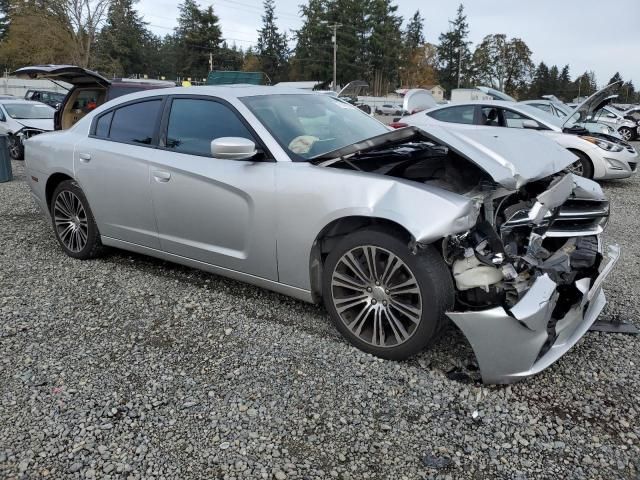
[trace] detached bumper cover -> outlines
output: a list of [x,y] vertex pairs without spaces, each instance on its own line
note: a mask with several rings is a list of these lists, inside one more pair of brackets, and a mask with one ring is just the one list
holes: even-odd
[[593,282],[588,278],[578,280],[574,283],[582,295],[582,299],[574,305],[564,317],[557,321],[555,328],[557,336],[549,349],[540,357],[540,353],[548,338],[547,326],[558,299],[556,284],[546,274],[538,277],[527,293],[523,297],[508,313],[504,308],[498,307],[481,311],[447,313],[448,317],[462,330],[470,343],[476,356],[484,383],[495,384],[515,382],[544,370],[569,350],[587,331],[601,312],[606,302],[602,284],[619,258],[620,250],[617,245],[609,246],[607,258],[603,260],[599,275]]

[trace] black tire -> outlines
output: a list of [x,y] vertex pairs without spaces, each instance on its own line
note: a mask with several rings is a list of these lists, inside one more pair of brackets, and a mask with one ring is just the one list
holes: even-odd
[[634,141],[637,136],[637,131],[628,127],[620,127],[618,131],[619,133],[625,141]]
[[24,147],[21,142],[19,137],[13,135],[9,135],[7,139],[8,145],[9,154],[12,159],[17,160],[24,160]]
[[580,151],[576,150],[569,150],[580,158],[576,163],[580,164],[582,171],[580,175],[586,178],[591,179],[593,178],[594,172],[593,164],[589,157],[584,153]]
[[375,112],[375,114],[381,115],[383,114],[381,110],[376,109]]
[[[101,243],[98,228],[86,197],[79,185],[73,180],[67,180],[60,183],[55,189],[51,198],[50,211],[54,234],[60,245],[66,254],[76,259],[85,260],[97,257],[102,253],[104,248]],[[71,222],[60,221],[58,225],[57,220],[64,219],[66,214],[56,205],[59,198],[62,203],[70,198],[77,202],[81,205],[84,215],[80,215],[81,218],[86,219],[86,228],[82,231],[87,235],[83,245],[78,245],[76,249],[72,248],[64,241],[62,237],[69,238],[62,234],[66,229],[71,227]],[[82,228],[78,226],[75,230]]]
[[[393,234],[376,229],[362,229],[344,237],[329,254],[325,261],[323,272],[323,298],[325,306],[337,328],[348,341],[361,350],[383,358],[394,360],[404,360],[425,349],[437,336],[445,319],[444,312],[454,305],[454,289],[450,272],[436,249],[430,246],[416,254],[411,253],[406,242]],[[383,343],[389,339],[389,345],[374,345],[365,339],[370,331],[372,340],[374,335],[375,314],[370,310],[375,300],[370,298],[361,302],[370,312],[361,317],[356,312],[361,308],[353,306],[354,312],[346,311],[345,316],[351,314],[353,318],[364,318],[363,324],[371,325],[371,328],[361,327],[361,335],[351,331],[345,319],[339,313],[334,299],[343,288],[332,283],[335,270],[340,275],[340,268],[346,264],[340,263],[343,255],[356,251],[361,246],[374,246],[383,256],[390,252],[403,262],[413,276],[420,293],[420,308],[414,309],[420,312],[419,322],[405,322],[406,330],[411,333],[400,343],[397,334],[394,338],[389,314],[380,315],[380,322],[385,332]],[[398,315],[399,310],[392,306],[392,301],[385,302],[386,307],[382,306],[382,302],[379,298],[376,308],[395,311],[394,317],[408,320]],[[388,289],[400,288],[389,281]],[[385,283],[380,287],[372,286],[379,291],[386,288]],[[377,263],[382,270],[384,262]],[[375,293],[368,294],[363,290],[363,295],[375,295]],[[387,280],[393,279],[394,272]],[[365,320],[373,317],[372,321]]]
[[402,112],[400,111],[395,111],[394,115],[399,116],[400,116]]

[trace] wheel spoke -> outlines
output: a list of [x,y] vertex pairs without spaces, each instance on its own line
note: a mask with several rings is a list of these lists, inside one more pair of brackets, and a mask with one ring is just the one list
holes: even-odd
[[393,254],[389,253],[389,255],[383,274],[380,281],[384,284],[388,284],[395,273],[402,265],[402,262]]
[[401,302],[396,299],[391,298],[390,302],[390,306],[398,311],[403,315],[408,318],[415,323],[419,323],[421,314],[420,310],[414,307]]
[[351,323],[347,325],[352,332],[358,336],[360,336],[362,329],[371,310],[372,309],[370,305],[365,305],[355,318]]
[[70,219],[72,216],[71,212],[68,211],[66,207],[63,203],[62,199],[59,196],[55,204],[55,210],[59,211],[61,213],[65,216]]
[[390,295],[393,296],[411,293],[419,293],[419,289],[415,280],[412,276],[410,279],[400,284],[390,287],[389,288]]
[[362,269],[359,261],[355,258],[351,252],[349,252],[344,256],[342,260],[344,265],[346,266],[365,284],[371,283],[372,279],[367,277],[367,275]]
[[80,199],[71,191],[67,190],[62,190],[56,198],[54,205],[54,222],[59,239],[66,248],[73,252],[80,252],[88,242],[89,224],[85,209]]
[[332,282],[332,286],[338,286],[340,287],[363,292],[367,286],[359,281],[361,280],[352,278],[338,272],[334,272]]
[[334,300],[334,305],[336,306],[336,310],[340,313],[350,309],[359,304],[367,302],[369,296],[361,294]]
[[384,310],[386,316],[389,324],[396,338],[398,344],[403,343],[407,339],[409,335],[402,323],[393,313],[390,308]]
[[369,273],[369,278],[373,280],[378,280],[378,277],[376,269],[376,248],[371,246],[363,248],[363,252],[366,260],[367,266]]
[[382,322],[382,309],[374,309],[373,325],[372,340],[373,345],[380,346],[385,346],[385,333],[384,328]]

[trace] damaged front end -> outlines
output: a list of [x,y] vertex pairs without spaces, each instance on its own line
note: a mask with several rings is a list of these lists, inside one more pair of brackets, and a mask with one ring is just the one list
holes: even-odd
[[532,182],[513,192],[499,187],[481,189],[471,194],[481,206],[481,214],[475,227],[467,232],[446,238],[442,245],[443,256],[451,269],[456,287],[456,311],[446,313],[466,336],[475,352],[484,383],[510,383],[541,371],[554,362],[578,341],[596,319],[605,304],[601,284],[619,257],[619,247],[611,246],[604,259],[599,236],[608,220],[609,205],[597,183],[568,173]]

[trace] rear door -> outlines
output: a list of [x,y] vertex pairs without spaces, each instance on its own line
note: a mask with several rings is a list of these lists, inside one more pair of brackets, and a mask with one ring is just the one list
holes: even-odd
[[160,97],[150,97],[122,104],[98,116],[93,122],[89,136],[77,144],[74,153],[74,166],[76,177],[87,196],[102,235],[123,241],[156,249],[160,248],[152,202],[150,185],[149,160],[157,145],[158,130],[164,99]]
[[275,173],[276,163],[267,157],[244,160],[213,158],[211,152],[211,140],[222,137],[241,137],[250,139],[260,147],[259,139],[231,105],[214,97],[190,96],[174,96],[166,106],[160,138],[160,148],[155,151],[151,164],[151,188],[161,247],[165,252],[271,280],[277,280],[275,191]]

